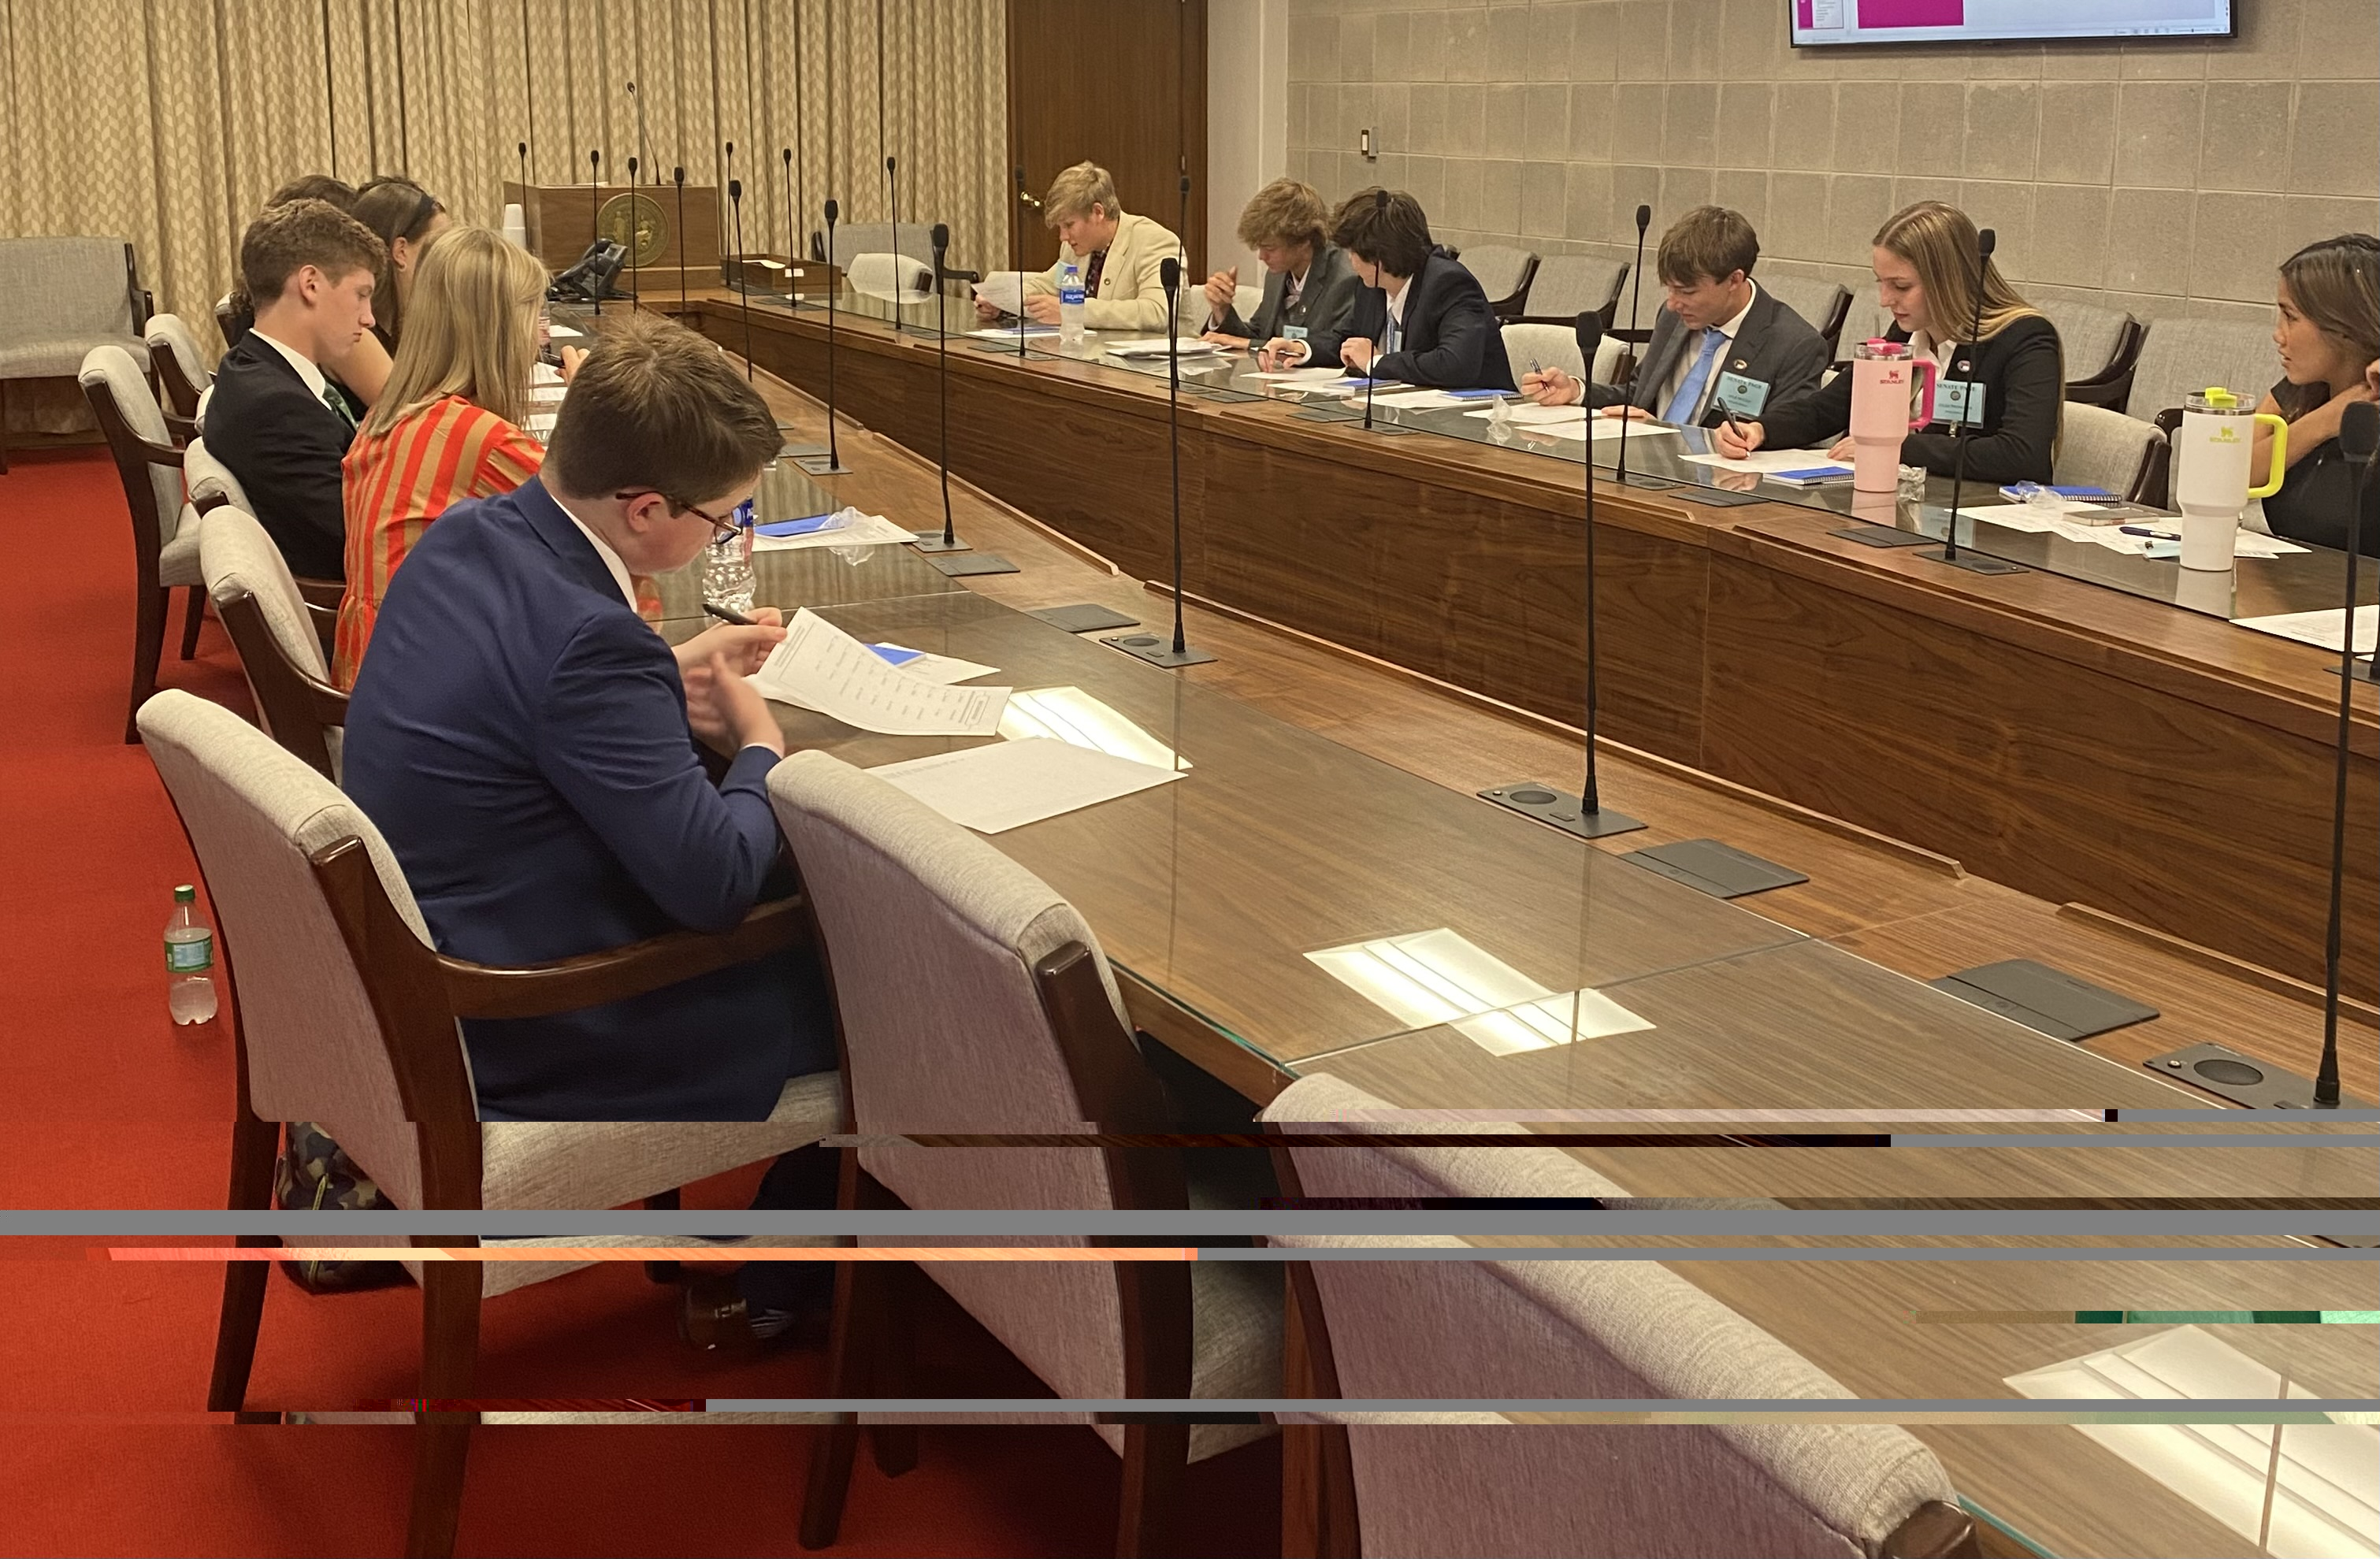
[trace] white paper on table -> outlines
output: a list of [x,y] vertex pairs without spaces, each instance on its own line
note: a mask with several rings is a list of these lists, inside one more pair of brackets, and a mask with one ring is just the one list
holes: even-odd
[[549,324],[547,333],[550,339],[582,339],[585,333],[577,328],[555,323]]
[[[1514,426],[1550,427],[1583,421],[1589,416],[1588,409],[1582,406],[1543,406],[1526,402],[1511,403],[1504,408],[1508,419]],[[1465,415],[1474,419],[1491,421],[1498,412],[1492,407],[1487,409],[1467,411]]]
[[530,394],[531,404],[543,407],[558,407],[566,395],[566,386],[555,384],[533,387]]
[[1014,344],[1021,337],[1026,340],[1057,336],[1060,333],[1057,326],[1027,322],[1021,322],[1015,324],[980,328],[967,333],[972,337]]
[[1678,436],[1680,430],[1667,425],[1597,415],[1579,420],[1539,425],[1535,431],[1547,435],[1565,439],[1591,439],[1601,442],[1617,440],[1626,427],[1631,443],[1646,438]]
[[868,771],[952,820],[981,833],[994,834],[1141,791],[1182,777],[1180,773],[1049,737],[1032,737],[880,766]]
[[[2052,534],[2070,541],[2095,545],[2127,555],[2145,555],[2154,546],[2176,544],[2126,532],[2122,524],[2090,525],[2067,517],[2087,509],[2088,505],[2076,505],[2054,509],[2046,505],[2015,504],[1960,508],[1961,517],[2022,531]],[[2235,556],[2255,559],[2268,559],[2309,550],[2296,543],[2241,529],[2235,538]],[[2178,533],[2181,519],[2176,516],[2158,519],[2142,519],[2125,523]]]
[[893,735],[991,736],[997,733],[1009,688],[974,688],[941,686],[891,665],[866,645],[804,607],[787,626],[787,634],[750,682],[764,697],[807,708],[863,730]]
[[550,432],[554,427],[559,414],[554,412],[539,412],[528,415],[525,425],[527,431],[533,432]]
[[[1688,462],[1710,466],[1722,470],[1765,474],[1803,469],[1837,463],[1829,460],[1826,448],[1763,449],[1753,451],[1745,457],[1734,458],[1714,454],[1688,455],[1682,457]],[[1973,511],[1961,510],[1971,516]]]
[[978,299],[991,305],[1005,313],[1017,314],[1023,312],[1025,273],[1014,271],[998,271],[988,274],[983,281],[974,284],[974,293]]
[[914,542],[916,534],[881,516],[863,515],[841,530],[819,530],[797,536],[771,537],[754,530],[753,548],[754,552],[791,550],[825,546],[858,546]]
[[917,658],[898,663],[896,670],[941,685],[953,685],[996,673],[998,668],[948,656],[915,651],[909,647],[880,640],[875,648],[897,651],[914,654]]
[[1256,373],[1252,377],[1259,381],[1295,384],[1326,384],[1343,376],[1343,370],[1336,367],[1310,367],[1286,371]]
[[[1385,394],[1375,392],[1373,398],[1375,406],[1402,410],[1435,409],[1462,407],[1471,403],[1467,399],[1456,396],[1439,389],[1423,388]],[[1484,412],[1472,412],[1472,416],[1486,416]]]
[[[2336,652],[2341,651],[2342,610],[2334,608],[2256,617],[2232,619],[2236,626],[2310,644]],[[2354,629],[2356,653],[2371,653],[2380,642],[2380,604],[2366,604],[2356,608]]]
[[[1107,355],[1126,358],[1165,358],[1169,356],[1169,343],[1166,337],[1132,337],[1107,342],[1103,348]],[[1184,357],[1217,354],[1220,349],[1217,345],[1195,336],[1184,336],[1178,342],[1178,355]]]
[[564,384],[563,376],[557,369],[542,361],[533,363],[532,381],[533,386],[560,385]]
[[1046,737],[1072,743],[1162,768],[1190,769],[1191,763],[1111,707],[1072,685],[1013,692],[1001,722],[1001,735],[1014,740]]

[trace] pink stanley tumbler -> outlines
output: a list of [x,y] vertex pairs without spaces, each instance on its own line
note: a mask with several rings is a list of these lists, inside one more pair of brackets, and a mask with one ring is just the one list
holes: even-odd
[[1897,492],[1900,447],[1907,433],[1931,422],[1937,365],[1913,358],[1908,344],[1878,338],[1857,344],[1852,354],[1850,432],[1855,446],[1853,491],[1882,493]]

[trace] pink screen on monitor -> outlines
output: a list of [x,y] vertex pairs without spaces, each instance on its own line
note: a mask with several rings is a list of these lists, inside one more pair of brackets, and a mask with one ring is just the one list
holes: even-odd
[[1875,29],[1963,26],[1963,0],[1857,0],[1857,23],[1862,30]]
[[1796,0],[1796,13],[1797,24],[1802,28],[1807,30],[1815,27],[1815,20],[1813,13],[1813,0]]

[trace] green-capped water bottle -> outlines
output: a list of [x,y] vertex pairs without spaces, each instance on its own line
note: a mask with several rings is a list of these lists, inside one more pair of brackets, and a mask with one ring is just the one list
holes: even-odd
[[215,957],[212,930],[196,916],[194,885],[183,884],[174,889],[175,908],[164,931],[164,952],[169,979],[169,1010],[176,1026],[210,1022],[217,1013],[217,996],[210,975]]

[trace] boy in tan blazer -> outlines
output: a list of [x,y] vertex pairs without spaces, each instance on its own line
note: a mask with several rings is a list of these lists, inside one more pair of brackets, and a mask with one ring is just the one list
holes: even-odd
[[[1058,285],[1065,263],[1078,265],[1086,286],[1085,328],[1162,335],[1167,329],[1168,302],[1160,274],[1162,260],[1183,254],[1178,237],[1157,222],[1121,211],[1109,172],[1087,161],[1063,170],[1053,181],[1044,203],[1043,220],[1061,238],[1061,259],[1046,272],[1025,276],[1025,313],[1036,323],[1059,323]],[[988,320],[997,318],[997,311],[978,300],[978,313]],[[1184,335],[1195,338],[1196,322],[1184,320]]]

